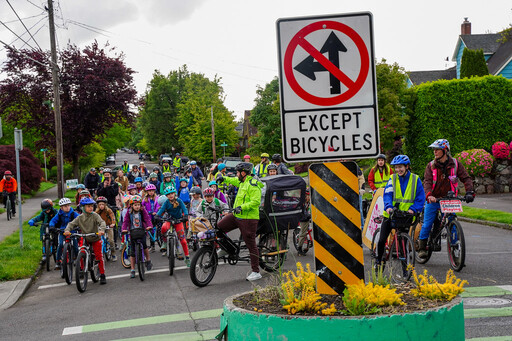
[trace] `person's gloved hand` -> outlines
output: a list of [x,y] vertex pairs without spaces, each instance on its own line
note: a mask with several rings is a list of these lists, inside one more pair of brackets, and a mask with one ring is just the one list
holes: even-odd
[[474,201],[474,193],[472,192],[468,192],[467,194],[466,192],[465,201],[468,203],[470,203]]
[[243,211],[242,210],[241,206],[239,206],[234,209],[234,213],[239,214]]
[[28,222],[28,223],[30,226],[34,226],[34,222],[31,218]]

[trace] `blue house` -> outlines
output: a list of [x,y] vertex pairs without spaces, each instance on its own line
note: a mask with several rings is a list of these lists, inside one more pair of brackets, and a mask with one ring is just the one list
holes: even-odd
[[512,79],[512,36],[503,43],[501,33],[477,34],[471,34],[471,24],[466,17],[461,26],[461,34],[458,38],[452,58],[452,61],[456,62],[456,66],[445,70],[419,71],[413,71],[408,74],[409,78],[407,81],[409,87],[420,84],[425,82],[443,79],[459,79],[462,55],[465,47],[472,50],[482,49],[489,70],[489,74],[498,76],[498,74],[508,79]]

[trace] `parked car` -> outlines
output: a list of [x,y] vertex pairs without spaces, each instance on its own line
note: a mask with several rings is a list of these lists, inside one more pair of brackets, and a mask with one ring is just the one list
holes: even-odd
[[240,159],[236,160],[227,160],[223,162],[226,164],[226,172],[228,176],[236,176],[236,171],[235,169],[236,165],[237,165],[243,161]]
[[114,156],[112,155],[111,155],[107,157],[106,160],[105,164],[108,165],[115,165],[116,160]]
[[169,165],[172,165],[172,158],[170,157],[165,157],[163,158],[162,158],[160,162],[160,166],[162,166],[164,161],[167,161],[165,162],[169,163]]
[[162,161],[164,158],[169,159],[171,159],[172,162],[172,159],[170,155],[168,154],[160,154],[159,157],[159,165],[162,165],[163,162]]

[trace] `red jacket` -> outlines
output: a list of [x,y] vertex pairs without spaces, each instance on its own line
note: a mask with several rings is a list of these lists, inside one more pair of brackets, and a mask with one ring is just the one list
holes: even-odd
[[11,177],[11,178],[9,181],[6,179],[5,178],[0,181],[0,192],[7,191],[5,192],[12,193],[17,191],[17,184],[16,179],[13,178],[15,177]]

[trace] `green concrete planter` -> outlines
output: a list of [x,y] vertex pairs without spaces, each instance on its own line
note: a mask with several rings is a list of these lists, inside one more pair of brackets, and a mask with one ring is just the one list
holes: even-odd
[[233,300],[242,295],[236,295],[228,298],[224,301],[224,311],[221,317],[221,331],[227,326],[227,337],[228,341],[241,340],[247,341],[254,340],[354,340],[358,341],[367,340],[451,340],[449,341],[464,340],[464,316],[462,299],[458,297],[443,306],[431,310],[405,314],[368,316],[364,317],[340,317],[294,316],[282,314],[271,314],[259,313],[239,308],[233,304]]

